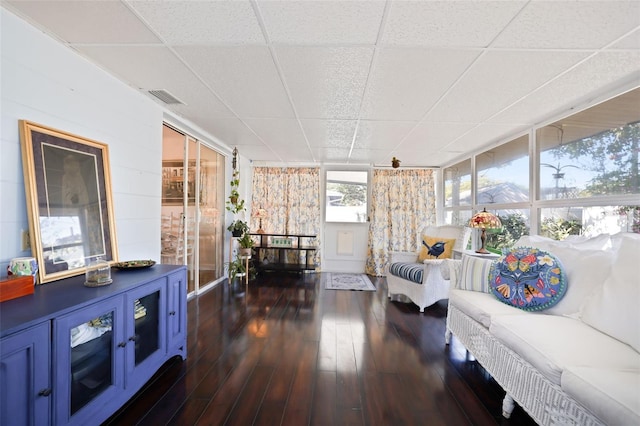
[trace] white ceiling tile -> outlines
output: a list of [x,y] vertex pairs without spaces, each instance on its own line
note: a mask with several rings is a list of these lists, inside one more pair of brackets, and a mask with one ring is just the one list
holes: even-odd
[[281,161],[272,150],[268,147],[262,144],[255,145],[247,144],[243,144],[238,148],[241,156],[248,158],[250,158],[252,162],[263,161]]
[[249,1],[132,1],[128,2],[141,16],[167,43],[176,45],[193,44],[242,43],[248,44],[265,43],[259,24]]
[[217,118],[213,117],[208,119],[202,127],[206,131],[210,133],[220,141],[230,147],[250,145],[266,146],[243,122],[235,118]]
[[639,28],[628,35],[617,42],[610,46],[610,48],[617,49],[627,49],[640,50],[640,28]]
[[[511,135],[521,132],[526,126],[509,125],[501,124],[481,124],[453,142],[442,148],[442,152],[453,151],[457,151],[466,152],[473,151],[483,146],[489,145],[506,138]],[[482,143],[477,143],[482,140]]]
[[259,0],[258,4],[271,42],[285,44],[375,44],[383,14],[385,2],[381,1],[300,1],[265,1]]
[[260,137],[265,144],[275,151],[282,151],[286,152],[287,149],[295,147],[303,147],[306,151],[307,160],[311,160],[311,153],[309,149],[303,132],[297,120],[293,119],[244,119],[243,121]]
[[386,150],[360,149],[354,148],[351,153],[351,157],[349,157],[348,162],[351,164],[382,164],[386,163],[390,164],[391,158],[390,152]]
[[7,3],[14,9],[37,22],[68,43],[122,43],[126,44],[143,43],[160,43],[159,39],[121,2],[109,1],[8,1]]
[[284,74],[286,83],[293,99],[295,109],[300,118],[321,118],[334,119],[357,118],[373,52],[373,48],[355,47],[277,47],[276,52]]
[[564,71],[586,57],[588,53],[580,52],[538,51],[532,52],[507,51],[490,51],[478,60],[470,70],[427,117],[427,121],[445,121],[478,122],[490,117],[544,83],[559,73]]
[[357,122],[356,120],[318,120],[302,119],[301,123],[307,138],[311,147],[332,147],[349,149],[351,146]]
[[404,140],[402,144],[398,149],[405,150],[414,147],[425,147],[431,151],[438,151],[445,146],[466,132],[473,128],[477,124],[471,123],[421,122]]
[[629,52],[603,51],[564,75],[560,77],[493,118],[489,121],[495,123],[527,123],[532,125],[561,113],[568,113],[569,109],[587,100],[586,93],[591,97],[603,88],[611,88],[621,81],[635,81],[640,85],[640,51]]
[[387,120],[414,120],[422,118],[427,111],[445,92],[481,52],[474,50],[454,50],[415,48],[384,48],[378,54],[369,83],[360,118]]
[[409,121],[374,121],[360,120],[358,131],[354,148],[361,149],[384,150],[390,151],[394,149],[405,136],[416,126],[417,122]]
[[270,147],[275,154],[283,161],[289,163],[293,162],[300,163],[315,163],[316,159],[309,148],[305,145],[297,143],[293,143],[288,146],[281,145]]
[[315,158],[321,158],[324,162],[331,163],[343,163],[348,161],[349,152],[350,150],[349,148],[327,147],[314,147],[312,149]]
[[400,1],[392,3],[390,13],[384,31],[383,44],[461,47],[487,47],[504,27],[517,13],[525,3],[524,1],[426,1],[422,2],[414,1]]
[[[180,100],[188,105],[199,99],[209,91],[183,64],[169,49],[162,47],[124,46],[119,47],[105,46],[80,46],[76,48],[84,54],[89,56],[97,63],[110,70],[133,86],[144,90],[159,89],[165,89]],[[225,105],[210,94],[208,101],[199,101],[200,106],[205,103],[208,108],[207,113],[211,116],[231,116],[232,114]]]
[[269,50],[266,46],[182,46],[175,48],[176,52],[188,63],[189,67],[220,95],[225,101],[237,114],[248,117],[295,117],[290,102],[274,63]]
[[[530,1],[524,9],[506,28],[497,38],[492,47],[523,48],[601,48],[636,27],[640,24],[640,2],[636,1]],[[611,7],[614,2],[616,7]]]

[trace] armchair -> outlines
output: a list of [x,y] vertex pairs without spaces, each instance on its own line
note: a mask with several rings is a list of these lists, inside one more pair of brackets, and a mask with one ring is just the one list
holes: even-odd
[[420,308],[420,312],[424,312],[424,308],[430,306],[439,300],[449,298],[449,289],[448,266],[443,259],[426,259],[419,264],[419,252],[422,244],[423,236],[427,236],[448,239],[456,239],[452,250],[462,250],[466,248],[471,235],[471,229],[461,226],[429,226],[422,229],[418,237],[418,252],[391,252],[390,260],[386,272],[389,299],[403,301],[399,296],[405,296]]

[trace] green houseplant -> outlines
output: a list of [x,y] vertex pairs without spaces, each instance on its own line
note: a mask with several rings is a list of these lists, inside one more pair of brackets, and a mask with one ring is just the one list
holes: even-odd
[[240,199],[239,193],[240,175],[238,170],[234,170],[232,176],[230,184],[230,194],[226,203],[226,210],[234,214],[238,214],[246,210],[244,200]]
[[244,235],[244,234],[248,232],[249,228],[248,224],[245,221],[238,219],[234,221],[226,228],[232,233],[233,237],[240,237]]
[[247,272],[244,259],[237,257],[234,260],[225,264],[227,268],[229,281],[233,281],[237,276],[243,276]]
[[250,255],[251,253],[251,249],[254,245],[254,242],[251,236],[248,232],[249,231],[245,231],[241,238],[238,241],[240,248],[240,254],[243,255]]

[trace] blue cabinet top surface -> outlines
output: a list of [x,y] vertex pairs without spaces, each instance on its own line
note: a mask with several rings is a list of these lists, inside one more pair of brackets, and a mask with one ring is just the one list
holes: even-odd
[[0,338],[26,328],[37,323],[47,320],[97,301],[123,293],[131,289],[182,270],[186,270],[185,266],[157,264],[150,268],[125,270],[119,270],[115,268],[111,269],[112,284],[101,287],[88,287],[84,285],[85,278],[84,274],[36,286],[33,294],[10,300],[0,303]]

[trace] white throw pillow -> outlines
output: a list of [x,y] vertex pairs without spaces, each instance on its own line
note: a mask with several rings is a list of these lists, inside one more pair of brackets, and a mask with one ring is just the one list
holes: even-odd
[[629,345],[640,352],[640,294],[639,290],[640,284],[640,239],[625,238],[620,243],[620,247],[614,259],[610,274],[606,279],[602,288],[587,300],[581,312],[582,321],[603,332]]
[[566,240],[560,241],[538,235],[523,235],[514,245],[514,247],[534,247],[544,250],[551,251],[557,247],[573,247],[580,250],[602,250],[611,248],[611,236],[608,234],[603,234],[588,238],[583,236],[569,236]]
[[461,267],[456,286],[459,289],[488,293],[490,292],[489,279],[489,273],[491,266],[494,261],[490,259],[486,259],[465,255],[463,255],[461,265]]
[[566,275],[567,290],[562,299],[555,305],[543,312],[546,314],[561,315],[573,317],[578,317],[581,308],[591,295],[597,290],[601,288],[605,280],[610,274],[614,255],[611,251],[597,250],[579,250],[574,247],[559,245],[548,251],[558,258],[564,268]]
[[550,245],[557,242],[556,240],[538,235],[522,235],[516,242],[512,247],[533,247],[538,248],[544,250],[549,250]]

